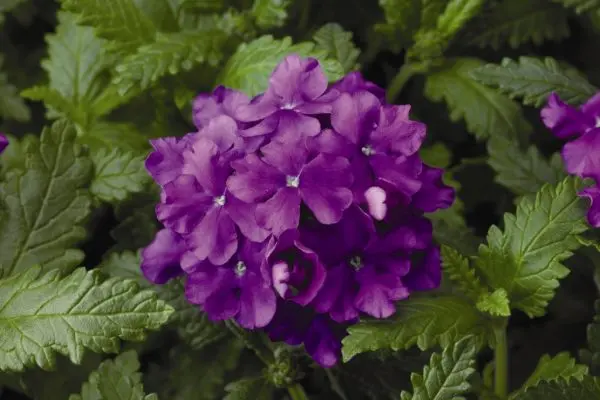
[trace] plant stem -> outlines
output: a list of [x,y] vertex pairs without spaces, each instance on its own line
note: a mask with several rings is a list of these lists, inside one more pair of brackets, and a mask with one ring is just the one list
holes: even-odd
[[392,103],[397,98],[399,94],[402,90],[404,86],[417,71],[414,64],[409,63],[405,63],[400,69],[389,85],[387,90],[386,99],[388,103]]
[[303,388],[300,384],[297,383],[293,385],[288,387],[288,392],[292,400],[309,400],[309,399]]
[[495,394],[504,400],[508,392],[508,351],[506,329],[506,319],[502,323],[494,327],[494,332],[496,343],[494,353],[495,367],[494,390]]
[[274,357],[271,351],[266,345],[259,333],[246,331],[240,327],[232,320],[226,320],[225,324],[230,331],[244,343],[246,347],[254,351],[256,355],[264,364],[268,366],[274,363]]

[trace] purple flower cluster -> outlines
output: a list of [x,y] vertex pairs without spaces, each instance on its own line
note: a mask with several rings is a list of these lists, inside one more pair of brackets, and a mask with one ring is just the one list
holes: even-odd
[[0,133],[0,154],[5,150],[9,143],[9,142],[7,138],[4,134]]
[[[541,116],[544,123],[558,137],[562,139],[574,139],[564,145],[561,153],[568,173],[584,178],[593,178],[596,183],[600,183],[600,93],[593,96],[587,102],[577,109],[561,101],[558,95],[554,93],[549,97],[547,105],[541,110]],[[592,202],[588,213],[588,222],[595,227],[600,227],[600,189],[597,185],[585,189],[578,194],[587,198]]]
[[376,318],[389,318],[395,311],[395,303],[415,291],[433,289],[440,284],[440,251],[432,242],[432,225],[422,214],[450,206],[455,192],[442,183],[442,171],[424,164],[417,153],[426,134],[425,124],[408,119],[410,107],[385,104],[383,90],[354,72],[330,86],[318,61],[290,54],[273,71],[266,92],[252,99],[239,92],[222,87],[194,99],[193,119],[198,131],[179,138],[169,137],[151,141],[154,148],[145,165],[163,191],[155,213],[164,227],[143,253],[142,271],[150,281],[161,284],[176,276],[186,274],[186,299],[197,305],[213,320],[234,319],[246,329],[263,328],[272,339],[296,345],[303,343],[309,354],[322,366],[329,367],[337,363],[346,326],[357,322],[362,312]]

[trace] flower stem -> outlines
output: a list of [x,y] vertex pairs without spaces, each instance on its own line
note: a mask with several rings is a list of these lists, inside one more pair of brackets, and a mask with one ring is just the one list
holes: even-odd
[[389,85],[387,90],[386,99],[388,103],[392,103],[398,96],[407,82],[408,82],[413,75],[419,71],[414,64],[409,63],[405,63],[400,69]]
[[508,351],[506,329],[506,319],[502,323],[494,327],[494,332],[496,344],[494,352],[495,367],[494,388],[494,393],[502,399],[506,398],[508,391]]
[[300,384],[297,383],[293,385],[288,387],[288,392],[292,400],[309,400],[309,399],[303,388]]
[[247,348],[253,350],[256,355],[264,364],[268,366],[274,363],[274,355],[258,332],[247,332],[232,320],[226,320],[225,324],[232,334],[241,340]]

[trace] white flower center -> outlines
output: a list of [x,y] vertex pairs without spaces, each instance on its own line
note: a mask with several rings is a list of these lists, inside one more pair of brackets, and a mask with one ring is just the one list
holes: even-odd
[[239,277],[243,276],[246,272],[247,268],[244,262],[240,261],[236,264],[235,269],[235,274]]
[[349,262],[351,266],[356,270],[354,271],[358,271],[363,268],[364,265],[360,256],[353,256],[350,260]]
[[283,110],[292,110],[297,106],[293,103],[287,103],[279,107]]
[[371,155],[375,154],[375,150],[369,145],[362,147],[361,150],[362,153],[367,156],[371,156]]
[[219,206],[220,207],[225,205],[226,201],[225,195],[223,195],[221,196],[215,197],[213,200],[215,205]]
[[598,116],[595,118],[596,122],[595,127],[598,128],[600,128],[600,116]]
[[286,179],[286,185],[289,186],[287,187],[298,188],[299,184],[299,176],[287,176]]

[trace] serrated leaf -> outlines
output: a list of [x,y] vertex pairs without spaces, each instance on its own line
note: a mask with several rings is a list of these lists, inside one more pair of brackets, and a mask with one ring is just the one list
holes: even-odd
[[184,283],[182,279],[175,279],[164,285],[150,285],[140,272],[140,255],[130,251],[126,251],[121,253],[111,253],[107,259],[102,262],[100,269],[111,277],[120,277],[134,280],[143,287],[152,288],[162,300],[169,304],[174,310],[169,319],[169,324],[177,328],[177,333],[192,349],[199,350],[223,338],[227,332],[226,328],[221,324],[214,323],[195,305],[189,303],[185,297]]
[[[19,95],[17,87],[9,83],[9,79],[5,73],[0,72],[0,116],[7,119],[13,119],[20,122],[26,122],[32,117],[29,109],[23,100]],[[3,58],[0,54],[0,69],[3,63]]]
[[89,381],[83,384],[81,394],[71,395],[68,400],[98,400],[102,399],[121,400],[158,400],[157,394],[145,395],[140,372],[139,373],[140,364],[135,351],[128,351],[119,355],[112,360],[107,360],[101,363],[97,370],[90,374]]
[[527,42],[532,42],[538,46],[547,40],[557,41],[568,36],[570,32],[568,21],[568,15],[561,7],[546,0],[530,0],[526,1],[516,0],[504,0],[491,10],[475,20],[466,39],[468,43],[481,47],[490,46],[496,50],[506,43],[512,48],[516,48]]
[[126,123],[118,123],[101,121],[97,121],[93,125],[83,132],[83,135],[78,138],[78,142],[86,145],[95,151],[102,148],[118,148],[124,151],[141,152],[149,150],[149,145],[148,138],[141,135],[134,125]]
[[228,384],[225,389],[227,393],[223,400],[270,400],[273,396],[273,388],[265,378],[261,377],[255,378],[247,378],[234,382]]
[[139,46],[153,41],[156,31],[155,26],[145,13],[141,11],[133,0],[61,0],[65,10],[70,11],[78,15],[78,20],[81,24],[94,27],[96,34],[100,37],[110,41],[109,49],[120,54],[132,54]]
[[554,381],[560,379],[569,380],[573,378],[581,381],[588,373],[588,367],[577,363],[575,359],[570,356],[568,352],[562,352],[553,357],[546,354],[541,357],[535,369],[527,380],[517,392],[513,393],[510,397],[514,399],[529,388],[534,387],[543,382]]
[[469,259],[451,247],[443,245],[441,249],[443,271],[454,284],[459,288],[461,292],[473,302],[477,302],[482,295],[488,293],[488,289],[484,286],[476,275],[475,269],[471,268],[469,264]]
[[481,295],[477,301],[476,305],[477,309],[483,312],[486,312],[494,316],[498,316],[507,317],[511,315],[510,306],[507,293],[504,289],[500,288],[491,293],[486,292]]
[[567,176],[559,153],[554,154],[550,160],[546,160],[540,153],[536,146],[531,146],[524,150],[514,141],[503,137],[498,136],[488,139],[487,148],[489,156],[488,163],[496,172],[495,181],[506,187],[516,194],[521,195],[532,193],[540,189],[546,183],[556,184]]
[[523,137],[531,132],[531,127],[524,117],[519,105],[501,94],[474,81],[469,75],[472,70],[483,65],[482,61],[470,58],[460,58],[449,62],[441,69],[428,76],[425,87],[425,94],[430,100],[446,102],[450,111],[450,118],[454,121],[465,120],[468,130],[480,139],[497,136],[509,136],[513,138]]
[[313,38],[318,48],[327,52],[328,56],[339,61],[346,73],[355,69],[357,65],[357,60],[360,54],[360,50],[355,46],[352,40],[353,34],[344,30],[338,23],[329,23],[324,25],[314,34]]
[[438,18],[436,31],[442,35],[448,37],[455,35],[466,23],[478,13],[485,2],[484,0],[449,0],[444,11]]
[[[190,351],[189,347],[179,346],[170,351],[168,362],[155,372],[159,374],[152,382],[157,388],[161,399],[176,400],[217,400],[223,398],[226,374],[231,371],[238,365],[244,346],[240,341],[235,338],[228,337],[200,351]],[[145,385],[149,386],[150,382]]]
[[469,393],[471,386],[468,381],[471,376],[476,372],[475,365],[475,360],[477,349],[475,340],[471,337],[467,337],[447,347],[442,354],[434,353],[431,357],[429,364],[424,367],[423,374],[412,374],[411,379],[413,387],[413,394],[408,396],[405,391],[402,395],[402,399],[423,400],[464,400],[464,397],[459,395]]
[[222,49],[227,38],[227,34],[221,30],[204,30],[197,32],[160,33],[156,35],[156,40],[151,43],[139,47],[137,51],[126,57],[116,68],[117,74],[114,79],[114,83],[118,86],[120,94],[123,95],[135,88],[143,90],[149,87],[159,79],[168,74],[175,74],[184,70],[189,70],[197,64],[204,63],[215,66],[223,59]]
[[66,117],[71,121],[81,126],[85,126],[88,121],[86,112],[75,104],[68,100],[60,93],[58,91],[47,86],[33,86],[22,91],[21,96],[27,99],[38,101],[42,101],[47,109],[46,117],[49,119],[57,119],[62,117]]
[[479,82],[485,85],[495,87],[512,98],[522,98],[523,104],[538,107],[546,103],[548,96],[555,91],[563,101],[572,104],[581,104],[596,93],[598,89],[589,83],[583,75],[570,66],[562,65],[551,57],[540,58],[530,57],[520,57],[518,61],[514,61],[508,58],[504,58],[500,65],[490,64],[471,70],[471,76]]
[[58,15],[59,23],[56,33],[45,36],[48,44],[48,59],[42,60],[42,66],[48,75],[50,89],[60,94],[69,105],[68,109],[57,111],[68,112],[72,108],[77,109],[80,113],[84,113],[101,91],[104,84],[106,83],[102,74],[109,65],[109,60],[104,51],[105,41],[96,37],[93,28],[76,25],[74,14],[59,11]]
[[487,245],[481,246],[476,264],[490,286],[494,288],[503,288],[507,291],[512,306],[522,310],[531,317],[544,315],[546,307],[559,283],[559,279],[564,278],[570,271],[560,262],[572,255],[571,251],[581,246],[576,236],[588,229],[585,219],[587,208],[584,201],[576,195],[581,183],[576,179],[569,177],[554,186],[546,184],[535,194],[525,196],[518,202],[516,214],[504,214],[504,232],[495,226],[490,227],[487,237]]
[[288,16],[287,10],[292,2],[289,0],[254,0],[251,12],[255,20],[257,26],[262,29],[270,29],[284,26]]
[[87,271],[81,267],[62,279],[59,269],[44,274],[39,266],[35,266],[0,281],[0,328],[3,333],[3,339],[0,343],[0,370],[20,371],[29,366],[36,365],[47,370],[54,366],[56,353],[66,355],[75,363],[81,363],[85,347],[96,352],[117,352],[119,348],[119,339],[136,341],[145,339],[145,331],[156,329],[166,322],[173,309],[157,298],[154,292],[147,290],[140,291],[138,285],[133,281],[114,278],[102,282],[97,271]]
[[543,382],[519,395],[516,399],[519,400],[571,400],[594,399],[600,398],[600,379],[587,376],[582,380],[568,380],[561,379],[548,382]]
[[572,8],[577,12],[575,13],[581,14],[592,10],[596,10],[600,9],[600,0],[552,0],[553,2],[561,4],[565,7]]
[[343,339],[342,353],[345,361],[360,353],[388,348],[396,351],[410,348],[415,345],[422,350],[426,350],[438,344],[445,348],[467,334],[471,334],[476,337],[478,346],[493,342],[493,336],[486,316],[482,314],[467,300],[459,297],[445,295],[436,297],[413,297],[398,303],[396,314],[391,319],[363,321],[348,328],[349,335]]
[[591,375],[597,376],[600,375],[600,300],[597,300],[594,305],[595,310],[595,314],[592,321],[587,327],[586,333],[587,339],[587,349],[580,351],[580,359],[587,364],[590,368]]
[[184,0],[180,2],[181,10],[187,11],[204,13],[221,11],[225,6],[223,0]]
[[115,147],[111,152],[107,148],[94,152],[91,156],[95,171],[93,179],[90,186],[90,192],[100,200],[108,202],[114,202],[121,201],[127,198],[130,194],[142,191],[145,185],[150,181],[149,176],[144,166],[145,154],[137,155],[131,152],[124,152]]
[[77,266],[83,259],[83,253],[79,250],[73,249],[75,245],[86,237],[86,232],[81,225],[90,213],[91,200],[88,191],[84,188],[90,182],[91,162],[74,142],[76,134],[72,126],[64,121],[57,121],[49,128],[45,128],[39,140],[33,137],[22,144],[26,155],[25,171],[13,171],[0,186],[0,201],[4,209],[0,224],[0,276],[5,277],[13,273],[23,271],[35,264],[40,264],[44,270],[58,268],[67,271]]
[[290,36],[279,40],[274,39],[271,35],[265,35],[251,42],[241,44],[222,69],[217,82],[223,85],[243,91],[250,96],[254,96],[267,88],[269,78],[275,67],[286,55],[294,53],[304,57],[313,57],[319,60],[329,80],[334,82],[343,76],[343,69],[339,62],[335,60],[327,59],[324,51],[316,49],[314,43],[306,42],[293,45]]
[[[388,32],[390,37],[399,41],[404,45],[409,44],[415,32],[421,25],[421,8],[419,2],[408,0],[379,0],[379,4],[384,12],[386,24],[378,27]],[[443,5],[438,8],[434,19],[429,20],[428,26],[434,27],[440,12],[443,10]],[[428,1],[428,3],[436,3],[436,1]]]

